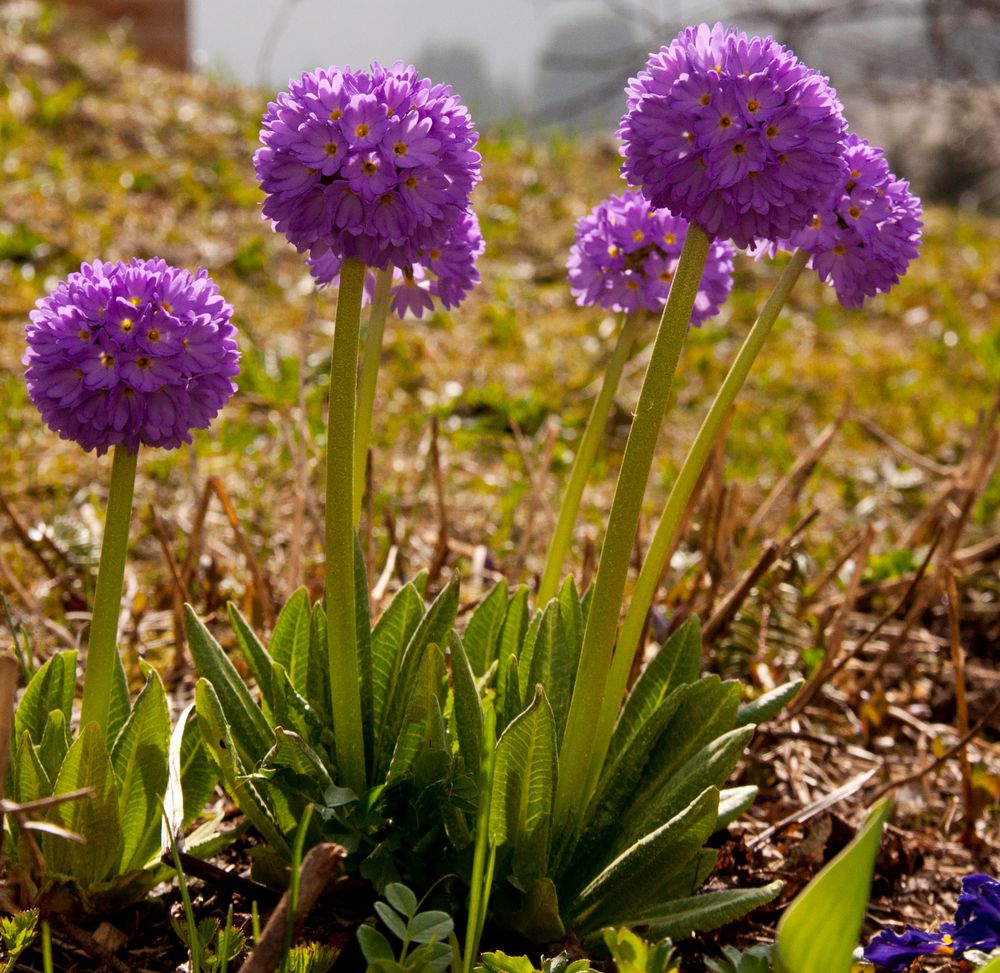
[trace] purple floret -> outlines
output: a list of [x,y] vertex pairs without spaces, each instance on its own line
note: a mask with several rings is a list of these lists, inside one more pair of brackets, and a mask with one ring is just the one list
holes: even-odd
[[434,84],[400,62],[387,69],[375,62],[369,72],[332,67],[301,75],[267,107],[254,164],[259,182],[266,195],[263,212],[300,252],[309,251],[314,259],[355,258],[374,268],[402,267],[417,261],[419,251],[441,246],[468,206],[471,189],[478,180],[480,157],[474,148],[478,137],[468,112],[448,86]]
[[988,953],[1000,948],[1000,882],[986,875],[974,874],[963,879],[963,890],[959,897],[955,916],[957,928],[955,939],[960,942],[963,951],[973,949]]
[[812,254],[810,264],[821,278],[834,286],[839,300],[845,307],[861,307],[866,297],[890,290],[899,280],[918,253],[922,226],[920,200],[910,192],[906,181],[896,179],[889,169],[882,151],[852,133],[846,142],[845,157],[850,167],[848,174],[839,184],[839,191],[828,206],[815,214],[809,226],[781,244],[788,248],[802,247]]
[[919,956],[930,955],[951,956],[955,954],[952,935],[955,928],[950,924],[944,924],[940,932],[932,933],[909,927],[899,934],[884,929],[864,948],[864,958],[878,967],[891,973],[903,973]]
[[122,444],[135,453],[141,444],[171,449],[191,440],[190,429],[207,427],[236,389],[239,360],[235,328],[230,322],[232,310],[204,269],[194,274],[169,266],[163,259],[133,260],[128,263],[86,262],[37,304],[26,330],[28,348],[23,358],[29,395],[48,426],[62,437],[103,455],[111,446]]
[[[666,301],[689,224],[665,209],[654,209],[639,191],[628,190],[623,194],[610,197],[576,223],[576,238],[567,265],[571,290],[579,305],[597,305],[616,311],[633,312],[642,307],[658,313]],[[690,321],[697,326],[717,313],[731,289],[734,249],[728,242],[717,240],[711,244]]]
[[[394,270],[391,310],[399,318],[409,315],[420,318],[425,310],[432,310],[435,297],[447,309],[458,306],[480,279],[475,263],[485,248],[476,214],[470,206],[441,245],[419,249],[414,261]],[[321,286],[326,286],[338,280],[342,261],[331,249],[308,260],[312,274]],[[374,273],[367,272],[365,282],[366,300],[370,300],[374,290]]]
[[846,127],[838,97],[823,76],[802,64],[792,53],[770,38],[749,37],[736,29],[704,24],[684,30],[672,44],[651,55],[644,70],[627,86],[627,108],[618,133],[622,139],[623,173],[628,182],[638,186],[655,207],[664,208],[701,226],[709,236],[733,240],[740,248],[788,236],[800,229],[829,201],[830,187],[841,183],[847,168],[841,153]]

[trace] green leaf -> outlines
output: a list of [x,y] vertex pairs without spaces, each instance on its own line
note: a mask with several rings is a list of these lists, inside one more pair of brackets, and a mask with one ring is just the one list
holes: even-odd
[[650,902],[653,891],[667,882],[695,857],[714,828],[718,805],[718,790],[713,787],[707,789],[677,815],[627,848],[590,883],[570,906],[568,913],[585,928],[608,923],[632,923],[634,915]]
[[48,813],[48,820],[84,838],[84,845],[52,835],[42,835],[41,846],[48,868],[53,874],[69,876],[84,888],[105,881],[119,873],[123,846],[123,840],[115,775],[104,741],[104,734],[95,720],[86,725],[68,751],[53,788],[53,795],[64,794],[85,788],[93,790],[89,797],[68,801],[54,807]]
[[314,750],[297,733],[286,730],[279,726],[275,730],[275,743],[262,762],[262,768],[284,767],[305,778],[316,791],[315,800],[319,801],[329,788],[334,787],[334,782],[322,760]]
[[718,830],[724,829],[752,805],[756,798],[759,788],[754,785],[725,788],[720,794],[719,815],[717,826]]
[[[287,672],[293,672],[293,660],[307,660],[311,609],[307,590],[301,586],[293,594],[282,608],[279,614],[267,646],[267,652],[272,660],[281,664]],[[298,690],[299,684],[293,682]]]
[[274,661],[271,667],[272,707],[276,727],[283,726],[294,731],[315,746],[320,746],[320,742],[325,736],[322,724],[308,703],[294,688],[283,666]]
[[25,730],[20,736],[15,754],[14,765],[14,784],[13,797],[20,804],[51,796],[52,790],[52,780],[39,758],[31,739],[29,731]]
[[[269,749],[273,739],[273,730],[251,696],[243,680],[222,649],[191,608],[186,606],[186,629],[190,650],[199,675],[210,683],[224,715],[224,719],[241,762],[246,766],[254,766]],[[214,747],[218,739],[209,741]]]
[[122,850],[121,869],[123,873],[144,867],[158,855],[160,846],[161,808],[165,796],[168,777],[168,753],[171,730],[168,704],[160,677],[150,666],[144,666],[146,683],[117,739],[111,757],[117,783],[118,803],[122,832]]
[[518,885],[523,889],[547,873],[552,807],[556,780],[557,750],[554,719],[543,688],[538,685],[531,705],[506,728],[497,744],[488,828],[489,841],[496,848],[509,843],[513,849],[513,871]]
[[50,781],[55,779],[69,749],[70,741],[66,720],[62,710],[54,709],[49,712],[41,742],[37,748],[37,755],[45,769],[47,776]]
[[388,929],[401,940],[407,939],[407,932],[406,925],[397,912],[395,911],[385,902],[377,901],[374,906],[376,912]]
[[33,741],[39,742],[42,738],[49,711],[56,708],[62,711],[67,725],[71,723],[73,698],[76,685],[76,662],[77,654],[74,649],[55,653],[35,674],[28,684],[15,710],[14,717],[14,737],[19,740],[24,732],[28,731]]
[[479,604],[472,614],[462,636],[463,644],[467,653],[472,670],[477,677],[482,677],[494,660],[498,657],[499,641],[505,618],[507,614],[508,590],[505,582],[499,582]]
[[355,531],[354,542],[355,610],[356,632],[356,655],[358,666],[362,727],[365,755],[364,763],[366,768],[371,768],[375,759],[378,737],[374,715],[373,667],[371,636],[372,631],[365,557],[360,545],[360,538]]
[[391,946],[384,936],[372,926],[367,924],[363,924],[357,928],[357,937],[363,956],[369,965],[380,961],[392,962],[396,959]]
[[332,748],[333,734],[332,725],[333,721],[328,649],[328,633],[326,616],[322,604],[318,603],[313,606],[311,617],[309,678],[306,697],[314,711],[328,728]]
[[483,712],[472,668],[464,650],[462,639],[453,632],[450,644],[450,672],[456,733],[460,751],[467,771],[478,781],[482,747],[483,723]]
[[228,602],[227,609],[229,619],[240,650],[260,691],[262,709],[271,721],[270,698],[271,693],[270,678],[272,658],[246,619],[234,603]]
[[516,656],[512,654],[508,658],[505,666],[501,665],[497,683],[497,690],[496,710],[498,717],[498,727],[502,730],[510,725],[522,711],[521,696],[518,678],[518,661]]
[[418,901],[415,894],[405,885],[401,883],[389,883],[385,888],[383,893],[388,903],[402,915],[408,919],[413,917],[417,913]]
[[873,869],[884,826],[892,811],[892,800],[887,798],[873,808],[856,836],[806,887],[786,910],[778,924],[774,956],[776,973],[850,973],[853,950],[858,942],[866,910]]
[[[542,684],[546,689],[546,693],[552,707],[558,743],[561,739],[568,711],[572,678],[570,654],[562,624],[561,610],[558,602],[553,600],[543,613],[534,645],[530,668],[526,674],[525,688]],[[519,682],[523,679],[521,666],[519,666]]]
[[584,628],[584,619],[583,610],[574,577],[570,574],[563,583],[558,595],[561,617],[568,653],[568,667],[570,674],[570,684],[568,698],[570,698],[582,648]]
[[[659,937],[665,936],[675,939],[684,938],[696,932],[708,932],[734,921],[775,899],[783,886],[780,880],[759,888],[716,891],[673,901],[665,905],[645,910],[636,914],[632,922],[645,926],[649,935]],[[834,973],[830,967],[824,967],[825,973]]]
[[602,937],[615,962],[617,973],[668,973],[668,967],[672,958],[672,944],[668,938],[652,945],[626,928],[603,930]]
[[694,683],[699,677],[701,654],[701,640],[699,620],[693,615],[674,632],[645,668],[632,688],[615,728],[605,766],[609,766],[629,745],[644,724],[680,686]]
[[976,972],[978,973],[1000,973],[1000,956],[997,956]]
[[398,591],[375,625],[371,638],[373,706],[372,717],[376,740],[380,736],[383,726],[386,703],[397,674],[399,662],[405,647],[410,641],[425,612],[423,601],[413,585],[407,584]]
[[511,956],[499,951],[482,953],[480,959],[488,973],[536,973],[534,966],[526,956]]
[[244,815],[279,855],[288,856],[291,849],[281,825],[251,780],[231,734],[225,712],[212,684],[203,678],[198,681],[195,691],[196,710],[204,741],[219,771],[223,783],[233,799]]
[[400,731],[394,746],[385,779],[387,784],[398,780],[408,774],[419,754],[432,745],[436,738],[443,736],[442,720],[437,695],[444,676],[444,657],[437,645],[429,645],[423,652],[422,664],[417,671],[408,694]]
[[411,941],[418,943],[440,942],[445,940],[454,928],[454,923],[450,915],[446,912],[434,910],[420,913],[413,917],[407,928],[407,932]]
[[558,896],[554,882],[547,876],[534,880],[526,890],[517,909],[509,917],[509,926],[533,943],[549,943],[561,940],[565,935],[566,930],[560,918]]
[[[176,838],[183,834],[184,829],[200,815],[215,789],[219,777],[203,743],[200,726],[194,715],[194,703],[190,703],[181,713],[171,733],[168,754],[168,779],[164,807],[165,826]],[[170,851],[168,835],[164,832],[161,836],[161,852]]]
[[109,749],[113,749],[117,737],[129,716],[132,708],[125,672],[120,653],[115,652],[115,672],[112,679],[109,715],[107,730],[106,742]]
[[759,725],[771,719],[779,713],[795,696],[804,683],[804,679],[796,679],[763,694],[753,701],[740,705],[737,712],[735,726],[741,726],[751,724]]
[[497,657],[502,661],[513,655],[519,658],[522,650],[529,622],[529,610],[528,606],[529,592],[526,585],[521,585],[516,590],[509,602],[501,634],[499,651]]

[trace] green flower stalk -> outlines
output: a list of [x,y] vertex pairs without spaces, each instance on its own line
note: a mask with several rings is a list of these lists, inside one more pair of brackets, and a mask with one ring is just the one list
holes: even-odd
[[393,267],[376,272],[375,289],[364,340],[358,395],[354,450],[354,482],[353,515],[356,530],[360,522],[360,512],[365,489],[365,476],[375,397],[385,324],[389,311],[392,297]]
[[89,635],[83,690],[80,726],[86,726],[88,722],[97,721],[102,734],[106,733],[109,720],[112,684],[116,668],[117,634],[138,454],[124,445],[114,447],[111,479],[96,590]]
[[341,272],[331,362],[327,444],[325,536],[325,596],[328,632],[328,654],[336,755],[344,784],[360,795],[366,788],[366,776],[356,618],[354,497],[355,485],[355,430],[361,310],[365,265],[354,258],[345,260]]
[[[677,528],[718,436],[759,352],[809,258],[809,254],[801,249],[794,253],[733,362],[685,459],[672,488],[644,559],[625,617],[612,662],[596,732],[596,741],[610,740],[633,660],[638,649],[646,617],[672,546]],[[603,758],[598,762],[596,756],[587,779],[595,781],[600,772]]]
[[586,482],[596,455],[625,365],[630,357],[642,311],[625,314],[611,358],[607,366],[598,395],[594,402],[574,460],[566,490],[560,505],[557,524],[551,539],[544,569],[536,596],[536,605],[541,609],[556,595],[563,564],[568,550]]
[[654,343],[621,467],[601,555],[559,759],[559,773],[554,812],[556,827],[565,828],[572,822],[574,806],[586,807],[592,793],[580,791],[594,761],[602,765],[609,741],[597,739],[595,715],[601,711],[634,540],[654,450],[709,249],[710,239],[697,225],[690,226]]

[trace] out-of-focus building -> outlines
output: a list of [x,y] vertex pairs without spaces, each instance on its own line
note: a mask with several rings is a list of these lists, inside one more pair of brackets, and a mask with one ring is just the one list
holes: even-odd
[[182,69],[189,67],[188,26],[187,0],[63,0],[69,6],[85,8],[98,17],[110,23],[127,22],[132,41],[143,56],[163,65]]

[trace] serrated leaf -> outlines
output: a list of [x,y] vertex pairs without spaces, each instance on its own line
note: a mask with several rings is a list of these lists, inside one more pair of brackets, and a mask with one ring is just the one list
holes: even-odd
[[161,823],[160,816],[168,779],[168,751],[171,732],[168,704],[160,677],[151,667],[145,666],[146,683],[117,739],[111,758],[118,786],[118,803],[122,833],[121,869],[123,873],[144,867],[154,858],[158,857]]
[[442,654],[436,645],[431,645],[424,649],[422,663],[413,680],[400,725],[401,729],[394,746],[385,779],[387,783],[395,782],[408,774],[418,756],[438,736],[436,723],[441,720],[437,694],[443,678],[444,662]]
[[478,677],[482,677],[494,660],[498,657],[500,636],[507,613],[508,590],[505,582],[499,582],[479,604],[472,614],[462,636],[463,643],[473,672]]
[[643,670],[629,694],[615,728],[605,766],[609,766],[629,744],[641,727],[674,691],[683,685],[694,683],[699,677],[701,654],[701,638],[699,620],[693,615],[675,631]]
[[311,614],[308,593],[304,587],[300,587],[292,595],[281,609],[267,645],[267,652],[271,660],[280,663],[289,673],[292,669],[293,659],[306,657],[308,648],[308,625]]
[[735,721],[736,727],[751,724],[759,725],[771,719],[779,713],[795,696],[804,683],[804,679],[795,679],[763,694],[755,700],[739,705]]
[[490,973],[535,973],[535,968],[529,959],[525,956],[512,956],[499,951],[495,951],[482,954],[480,958],[486,970]]
[[14,799],[20,804],[51,796],[52,790],[52,780],[42,764],[32,743],[29,731],[25,730],[20,736],[15,754],[14,765]]
[[199,675],[211,684],[236,750],[243,766],[254,766],[270,748],[273,737],[273,730],[251,696],[244,682],[222,649],[191,608],[186,606],[186,631],[191,654]]
[[70,741],[67,724],[62,710],[54,709],[49,712],[44,731],[41,741],[37,748],[37,755],[50,781],[55,779],[69,749]]
[[244,815],[280,856],[290,855],[290,848],[282,827],[268,804],[250,779],[231,734],[222,705],[211,683],[205,678],[198,680],[195,691],[196,710],[204,741],[217,767],[223,784]]
[[892,801],[887,797],[873,808],[856,836],[806,887],[785,911],[778,924],[774,956],[776,973],[850,973],[853,950],[858,943],[866,909],[874,866],[884,826],[892,811]]
[[666,883],[697,855],[714,828],[718,805],[718,790],[713,787],[707,789],[674,817],[627,848],[584,889],[570,907],[568,913],[586,929],[609,923],[631,923],[634,915],[651,900],[653,889]]
[[661,906],[641,911],[634,916],[633,924],[646,926],[648,935],[676,939],[684,938],[696,932],[708,932],[737,920],[755,909],[767,904],[776,898],[783,884],[780,880],[759,888],[716,891],[677,900]]
[[228,602],[227,609],[229,620],[242,655],[260,691],[262,709],[271,722],[270,697],[270,668],[273,660],[250,624],[234,603]]
[[520,886],[525,889],[532,881],[545,875],[548,861],[552,807],[556,781],[557,752],[554,719],[543,688],[538,685],[532,704],[509,725],[498,741],[495,762],[488,831],[490,844],[496,848],[509,843],[513,850],[513,870]]
[[450,670],[456,735],[458,739],[459,749],[467,771],[478,782],[482,746],[483,724],[483,712],[472,668],[464,650],[462,639],[453,632],[450,644]]
[[529,592],[526,585],[520,585],[508,601],[508,606],[501,633],[498,657],[501,661],[507,659],[512,655],[519,658],[528,628],[529,620]]
[[77,654],[75,650],[64,650],[56,653],[36,672],[24,691],[14,713],[14,737],[20,739],[24,732],[28,731],[33,741],[41,741],[50,709],[62,710],[67,725],[71,723],[73,698],[76,684],[76,662]]
[[371,638],[373,701],[373,725],[377,739],[383,726],[386,701],[394,683],[398,665],[405,647],[410,641],[425,612],[423,601],[412,584],[406,584],[398,591],[375,625]]
[[518,661],[516,655],[511,655],[507,660],[506,665],[501,667],[497,683],[497,691],[496,710],[498,717],[498,727],[501,732],[512,723],[521,712],[523,708],[521,704],[521,694],[518,679]]
[[415,894],[405,885],[401,883],[389,883],[385,888],[383,894],[388,903],[402,915],[408,919],[416,914],[418,907],[418,902]]
[[43,855],[51,874],[70,876],[83,888],[105,881],[118,873],[123,847],[123,841],[115,776],[100,726],[93,720],[86,725],[68,751],[53,787],[53,796],[88,788],[93,792],[89,797],[68,801],[54,807],[47,813],[47,820],[84,838],[85,844],[77,844],[52,835],[44,835],[41,843]]
[[[568,711],[572,678],[570,653],[563,628],[561,612],[558,602],[553,600],[541,617],[530,666],[527,675],[527,686],[543,685],[552,707],[558,744],[561,739]],[[519,665],[519,681],[523,670]]]

